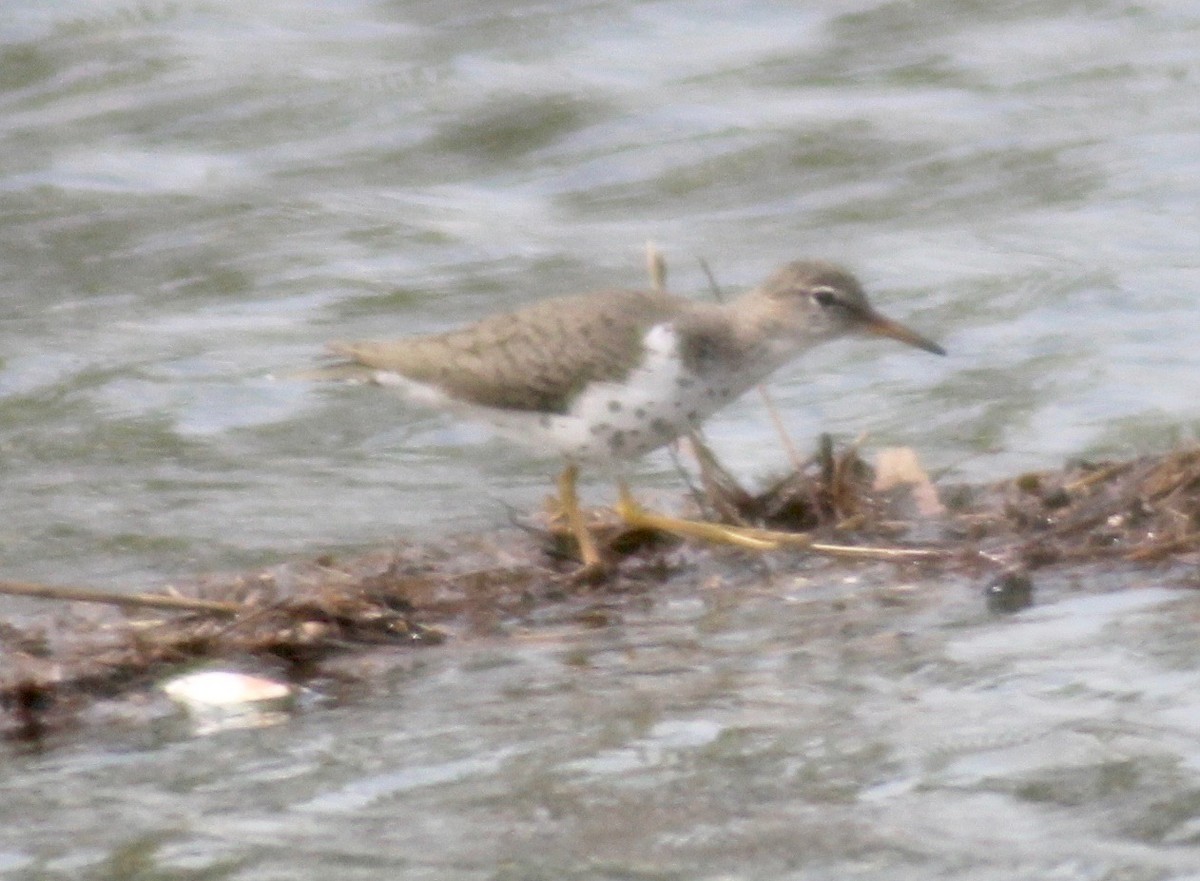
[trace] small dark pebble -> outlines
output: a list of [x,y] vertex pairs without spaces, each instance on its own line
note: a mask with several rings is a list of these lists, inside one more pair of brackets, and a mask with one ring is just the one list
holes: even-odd
[[984,591],[987,608],[991,612],[999,614],[1011,614],[1032,606],[1034,592],[1032,579],[1025,570],[1013,569],[1001,573],[988,582]]

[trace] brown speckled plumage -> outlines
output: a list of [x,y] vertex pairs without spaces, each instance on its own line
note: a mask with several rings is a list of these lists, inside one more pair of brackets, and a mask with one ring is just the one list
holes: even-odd
[[732,398],[813,343],[858,329],[890,335],[935,352],[939,347],[874,313],[854,276],[825,261],[799,261],[783,266],[762,284],[731,303],[715,304],[659,293],[613,290],[547,300],[444,333],[396,340],[334,343],[330,350],[352,362],[349,367],[398,376],[434,388],[454,400],[498,411],[556,415],[567,414],[578,395],[594,383],[620,383],[646,358],[647,333],[656,326],[669,325],[677,342],[679,359],[691,380],[712,386],[711,397]]
[[692,331],[683,333],[683,359],[696,373],[737,359],[729,326],[720,319],[713,306],[664,294],[637,291],[614,290],[547,300],[511,313],[497,314],[460,329],[405,341],[334,343],[331,351],[366,367],[434,385],[455,399],[498,409],[564,414],[573,398],[590,382],[623,380],[642,358],[646,330],[669,319]]

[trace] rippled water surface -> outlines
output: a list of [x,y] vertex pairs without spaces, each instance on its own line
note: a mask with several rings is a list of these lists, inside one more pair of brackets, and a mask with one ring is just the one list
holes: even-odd
[[[505,523],[505,508],[538,505],[554,465],[434,414],[408,410],[378,390],[317,387],[279,377],[315,363],[326,340],[435,330],[551,294],[646,282],[641,249],[652,238],[667,254],[672,289],[707,296],[701,256],[729,291],[754,284],[785,259],[818,254],[853,266],[882,308],[943,342],[944,360],[874,340],[833,343],[780,372],[771,386],[790,430],[804,443],[820,431],[912,446],[946,478],[978,480],[1060,463],[1066,455],[1134,454],[1194,436],[1200,417],[1200,209],[1200,12],[1190,3],[357,2],[12,2],[0,18],[0,551],[4,577],[136,588],[205,571]],[[1178,621],[1196,621],[1194,600],[1153,590],[1099,595],[1061,584],[1048,605],[1013,623],[987,620],[966,585],[939,585],[947,601],[842,649],[831,633],[797,641],[819,611],[787,584],[770,584],[762,597],[672,598],[615,634],[429,653],[378,704],[312,714],[272,732],[54,754],[10,767],[0,871],[18,877],[139,877],[133,870],[224,877],[821,877],[853,871],[866,877],[1168,878],[1196,872],[1196,669]],[[711,442],[737,473],[752,478],[787,462],[752,395],[711,421]],[[647,459],[639,483],[672,497],[680,484],[664,455]],[[870,578],[835,588],[846,603],[860,602]]]
[[[346,707],[309,711],[281,727],[181,740],[115,725],[109,746],[61,746],[46,756],[10,757],[0,778],[0,873],[12,878],[448,878],[459,879],[996,878],[1194,878],[1200,863],[1196,811],[1200,758],[1200,671],[1194,662],[1198,595],[1155,588],[1094,593],[1112,585],[1093,573],[1086,592],[1056,592],[1043,607],[1013,620],[988,620],[964,584],[878,589],[865,577],[764,577],[760,590],[667,591],[647,613],[593,633],[515,634],[493,644],[461,643],[420,653],[377,695]],[[933,611],[915,592],[935,590]]]
[[[502,522],[501,501],[527,507],[541,497],[551,465],[438,416],[408,410],[376,391],[317,388],[264,378],[313,364],[327,339],[435,330],[543,296],[610,285],[643,285],[642,246],[651,238],[668,254],[673,288],[708,295],[695,258],[706,257],[726,288],[747,286],[796,255],[824,255],[854,266],[885,308],[940,339],[952,353],[946,360],[868,340],[830,345],[781,372],[774,386],[789,427],[805,443],[820,430],[915,445],[931,467],[974,478],[1059,462],[1065,454],[1142,449],[1191,432],[1200,414],[1194,375],[1200,139],[1195,15],[1188,5],[836,4],[487,4],[463,13],[441,4],[9,4],[3,27],[0,279],[0,442],[5,472],[1,539],[10,573],[111,584],[278,558],[290,551],[372,544],[403,532]],[[742,474],[756,475],[786,462],[753,397],[712,421],[714,444]],[[645,469],[678,486],[662,456]]]

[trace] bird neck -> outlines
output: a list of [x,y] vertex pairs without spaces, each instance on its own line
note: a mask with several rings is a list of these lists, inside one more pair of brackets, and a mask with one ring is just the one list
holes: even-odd
[[786,339],[788,335],[775,307],[758,290],[752,290],[734,301],[720,305],[724,318],[728,323],[733,344],[749,360],[762,362],[764,371],[769,372],[787,360],[793,347]]
[[778,324],[760,302],[744,297],[729,303],[698,303],[690,300],[682,321],[682,328],[685,332],[682,353],[685,365],[695,372],[702,374],[714,371],[743,378],[753,384],[789,359],[790,355],[781,344]]

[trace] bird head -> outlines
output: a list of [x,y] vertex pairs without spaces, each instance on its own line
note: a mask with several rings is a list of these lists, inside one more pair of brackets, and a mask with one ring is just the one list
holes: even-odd
[[882,315],[871,305],[859,281],[845,269],[824,261],[796,261],[783,266],[771,275],[756,292],[766,301],[774,335],[788,337],[794,341],[814,343],[852,333],[860,333],[891,338],[935,354],[944,355],[945,351],[937,344],[909,328]]

